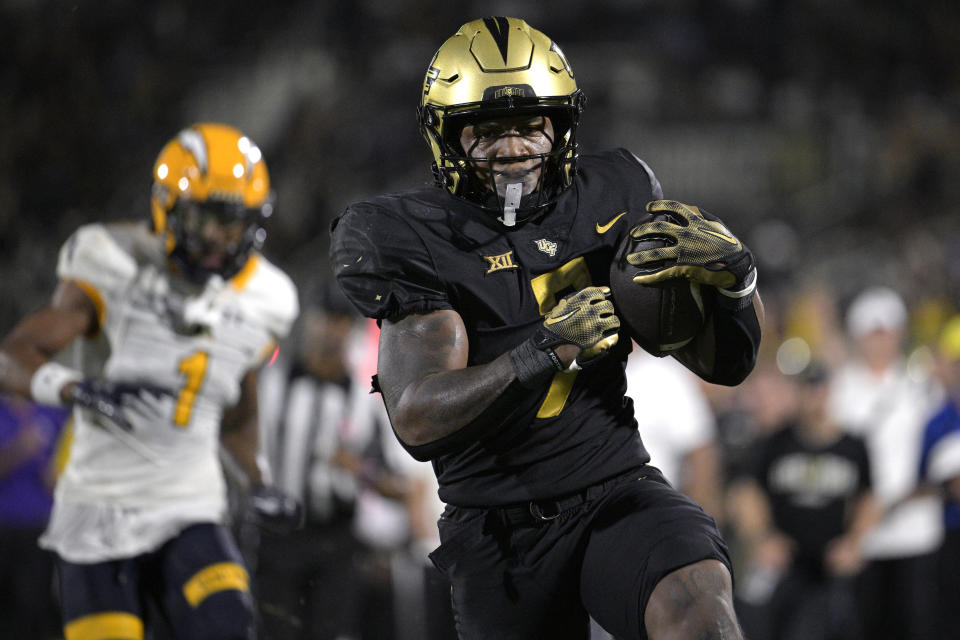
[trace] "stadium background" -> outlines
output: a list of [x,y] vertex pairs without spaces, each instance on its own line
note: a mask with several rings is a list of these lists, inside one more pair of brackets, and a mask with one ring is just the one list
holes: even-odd
[[2,0],[0,7],[2,52],[0,118],[0,328],[5,333],[19,316],[43,302],[54,284],[55,251],[76,225],[94,220],[147,216],[151,165],[159,148],[183,126],[198,120],[225,120],[241,128],[262,146],[280,202],[265,252],[303,284],[327,278],[327,226],[347,203],[374,193],[429,182],[429,155],[415,127],[415,108],[424,70],[439,44],[469,18],[497,13],[521,15],[562,45],[588,98],[579,140],[584,152],[614,145],[628,147],[652,165],[669,197],[699,204],[726,219],[759,255],[764,293],[773,312],[812,283],[826,286],[841,304],[863,285],[886,281],[906,294],[912,310],[930,315],[956,303],[960,269],[958,222],[960,150],[960,5],[946,1],[703,0],[502,2],[360,1],[324,2],[159,2]]

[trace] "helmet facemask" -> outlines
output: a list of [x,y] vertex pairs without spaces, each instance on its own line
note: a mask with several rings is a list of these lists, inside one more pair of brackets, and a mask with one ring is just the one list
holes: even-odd
[[[446,152],[441,155],[441,161],[458,173],[458,183],[463,186],[458,194],[481,205],[484,209],[497,214],[506,226],[513,226],[515,218],[526,219],[545,209],[556,200],[564,189],[569,186],[577,154],[571,126],[574,118],[560,108],[540,109],[532,108],[478,109],[467,115],[449,116],[446,123],[451,129],[444,137],[443,146]],[[545,152],[514,156],[485,157],[474,152],[479,140],[475,140],[472,148],[464,149],[459,138],[464,127],[502,118],[525,116],[543,118],[538,128],[550,143],[550,149]],[[525,164],[517,173],[509,171],[509,164]],[[549,134],[545,123],[548,118],[552,126]],[[535,170],[537,174],[532,180],[530,175]],[[500,167],[497,171],[494,162]]]
[[252,253],[261,249],[266,236],[265,223],[272,211],[272,203],[268,202],[258,208],[248,208],[240,202],[212,199],[202,202],[179,198],[168,214],[168,227],[174,241],[174,247],[169,257],[185,278],[202,285],[214,274],[226,280],[237,274],[244,266]]
[[[563,96],[555,100],[570,103],[560,106],[551,98],[522,101],[510,100],[502,104],[488,102],[471,105],[457,105],[452,109],[436,109],[440,114],[426,117],[443,119],[443,134],[435,137],[439,151],[439,162],[434,163],[433,170],[437,186],[449,189],[456,184],[454,194],[476,203],[486,210],[497,215],[506,226],[513,226],[513,219],[525,220],[548,208],[572,184],[577,158],[576,128],[584,97],[578,92],[574,98]],[[490,158],[472,156],[473,149],[464,149],[460,142],[460,135],[464,127],[481,122],[523,115],[538,116],[551,119],[554,131],[549,151],[536,154]],[[529,180],[512,179],[508,171],[494,171],[493,164],[525,163],[539,160],[540,170],[532,189]],[[522,194],[518,202],[514,188],[508,196],[508,185],[523,183]],[[432,131],[420,123],[425,135],[431,135]],[[530,173],[528,167],[522,173]]]

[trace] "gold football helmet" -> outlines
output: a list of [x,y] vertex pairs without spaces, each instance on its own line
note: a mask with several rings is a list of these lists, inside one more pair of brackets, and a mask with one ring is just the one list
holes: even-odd
[[165,238],[165,246],[174,267],[189,279],[202,283],[214,273],[229,279],[245,265],[252,252],[260,249],[266,236],[264,224],[273,211],[273,200],[267,168],[259,148],[240,131],[228,125],[215,123],[197,123],[181,131],[163,147],[154,164],[151,204],[153,230]]
[[577,158],[576,129],[585,100],[576,83],[572,69],[561,50],[549,37],[517,18],[489,17],[468,22],[441,46],[430,63],[425,77],[418,115],[420,129],[433,155],[433,170],[437,185],[456,195],[474,201],[499,214],[504,204],[494,184],[485,184],[477,177],[459,140],[460,133],[465,125],[493,118],[531,114],[548,116],[553,124],[555,135],[550,153],[506,159],[519,162],[537,158],[543,163],[537,190],[522,200],[518,213],[528,215],[547,206],[572,184]]

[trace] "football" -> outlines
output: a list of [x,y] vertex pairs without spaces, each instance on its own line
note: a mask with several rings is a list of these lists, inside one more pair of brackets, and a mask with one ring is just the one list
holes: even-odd
[[621,328],[645,350],[654,355],[660,357],[689,343],[703,327],[704,313],[699,284],[685,279],[675,279],[652,285],[643,285],[632,282],[634,275],[650,271],[627,263],[626,256],[639,250],[665,246],[667,240],[652,238],[637,240],[627,234],[617,250],[610,268],[610,286],[617,315],[621,321]]

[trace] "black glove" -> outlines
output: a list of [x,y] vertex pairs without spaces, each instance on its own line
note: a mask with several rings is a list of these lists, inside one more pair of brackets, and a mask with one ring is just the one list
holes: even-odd
[[538,379],[548,372],[562,371],[565,367],[553,348],[562,344],[574,344],[581,350],[574,364],[574,368],[588,364],[604,354],[617,343],[620,322],[615,314],[612,302],[607,299],[610,294],[609,287],[587,287],[564,298],[545,315],[543,322],[529,339],[523,342],[510,353],[514,368],[521,383],[525,384]]
[[169,412],[173,395],[170,391],[157,386],[113,381],[99,378],[89,378],[73,383],[68,394],[71,403],[91,410],[105,417],[126,431],[133,431],[135,425],[155,423],[169,419]]
[[626,255],[626,260],[632,265],[650,270],[634,277],[633,281],[644,285],[681,278],[735,292],[753,284],[755,270],[753,254],[716,217],[696,207],[669,200],[658,200],[647,203],[646,210],[653,214],[665,214],[669,219],[654,220],[637,225],[629,232],[633,239],[654,240],[659,239],[667,241],[667,246],[646,249]]
[[263,530],[276,535],[287,535],[303,526],[304,522],[304,513],[299,501],[275,487],[258,484],[251,488],[248,497],[249,508],[248,512],[250,520]]

